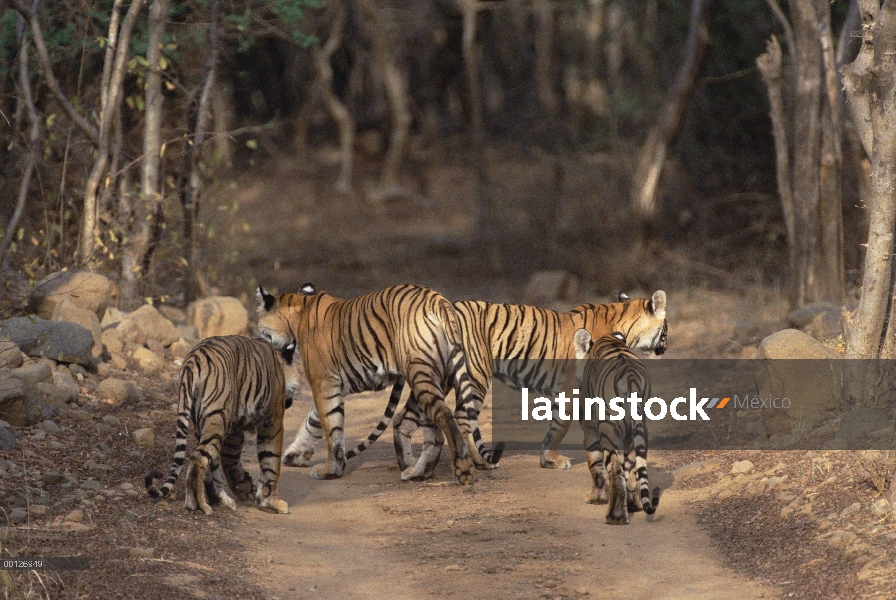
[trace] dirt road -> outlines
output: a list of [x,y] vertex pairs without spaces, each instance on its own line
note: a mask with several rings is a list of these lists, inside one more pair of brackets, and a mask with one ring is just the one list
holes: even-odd
[[[245,537],[251,540],[246,558],[253,579],[275,598],[581,598],[621,599],[625,598],[734,599],[775,597],[778,592],[740,575],[712,546],[689,512],[689,492],[676,490],[674,474],[663,468],[663,453],[651,453],[651,483],[665,489],[657,514],[649,521],[638,512],[627,527],[605,525],[606,507],[584,503],[590,484],[582,452],[571,471],[540,470],[535,454],[510,453],[496,470],[478,473],[474,486],[458,487],[449,474],[446,449],[434,479],[424,483],[400,483],[389,432],[366,453],[352,463],[342,480],[311,481],[307,469],[286,468],[281,480],[281,497],[290,502],[291,514],[279,517],[244,508],[240,519]],[[386,403],[385,393],[352,396],[347,403],[347,440],[361,440]],[[287,429],[290,442],[311,402],[304,396],[288,412]],[[322,445],[314,459],[323,460],[325,450]]]

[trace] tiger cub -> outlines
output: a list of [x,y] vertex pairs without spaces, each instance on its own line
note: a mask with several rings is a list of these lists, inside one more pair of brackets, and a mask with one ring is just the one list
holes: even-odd
[[[145,475],[145,485],[150,496],[158,498],[168,495],[174,487],[184,461],[191,421],[199,443],[192,455],[187,474],[185,506],[187,510],[199,510],[211,515],[210,501],[235,510],[236,503],[224,490],[224,478],[241,501],[252,501],[253,495],[260,509],[283,514],[288,513],[288,504],[277,496],[283,436],[283,411],[291,405],[293,393],[299,388],[299,377],[294,360],[295,345],[291,344],[277,352],[266,341],[238,336],[223,336],[204,339],[185,358],[181,369],[175,451],[172,465],[165,484],[160,488],[155,487],[153,479],[161,479],[165,474],[154,469]],[[240,462],[245,433],[257,430],[257,437],[260,483],[258,487]]]
[[[646,514],[654,514],[659,500],[659,488],[655,488],[651,501],[647,470],[648,435],[645,419],[635,420],[626,412],[625,418],[617,421],[601,420],[597,414],[589,422],[582,414],[580,422],[584,433],[584,444],[593,484],[590,502],[598,504],[610,502],[606,519],[607,524],[624,525],[630,522],[629,513],[643,509]],[[599,397],[606,401],[618,397],[627,398],[634,391],[646,400],[650,396],[650,384],[647,370],[625,343],[625,336],[618,332],[606,335],[593,342],[591,335],[586,329],[578,329],[575,334],[576,377],[582,388],[580,393],[589,398]]]

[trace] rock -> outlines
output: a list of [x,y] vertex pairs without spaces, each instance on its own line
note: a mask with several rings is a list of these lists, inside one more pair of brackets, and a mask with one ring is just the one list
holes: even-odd
[[[102,490],[102,484],[98,481],[94,479],[88,479],[80,484],[80,488],[86,490],[98,492]],[[66,520],[70,520],[67,517]]]
[[0,427],[0,451],[7,452],[11,452],[17,449],[17,441],[14,435],[5,427]]
[[40,382],[51,382],[53,378],[54,369],[48,361],[39,361],[30,363],[12,371],[11,374],[22,381],[30,384],[34,384]]
[[24,402],[25,402],[25,391],[24,384],[17,378],[8,376],[0,375],[0,417],[11,425],[17,427],[22,427],[27,425]]
[[40,398],[27,393],[26,388],[26,396],[33,398],[38,403],[45,402],[57,409],[63,410],[67,408],[67,404],[74,401],[78,398],[78,389],[69,387],[59,387],[49,383],[41,383],[34,384],[33,390],[39,394]]
[[162,305],[158,307],[158,311],[167,319],[177,326],[183,325],[187,323],[187,314],[183,311],[174,307],[166,305]]
[[140,428],[142,429],[137,429],[132,432],[132,438],[137,445],[141,447],[148,447],[154,445],[154,434],[152,428]]
[[787,320],[790,326],[796,329],[801,329],[807,326],[818,316],[832,310],[837,310],[839,313],[839,304],[829,301],[814,302],[792,311],[787,316]]
[[238,299],[225,296],[213,296],[196,301],[189,306],[188,313],[188,323],[196,328],[200,339],[214,336],[233,335],[239,335],[244,333],[248,326],[248,312]]
[[80,325],[63,321],[48,321],[38,317],[15,317],[0,324],[0,336],[5,336],[12,340],[26,354],[33,357],[43,357],[50,358],[59,362],[74,363],[90,366],[94,364],[92,352],[94,344],[93,336],[89,330]]
[[830,310],[818,315],[805,327],[805,331],[810,335],[820,340],[831,340],[835,339],[843,332],[842,317],[842,311],[839,309]]
[[842,530],[837,530],[820,535],[818,539],[827,540],[828,543],[833,546],[840,546],[845,547],[850,545],[855,540],[857,536],[854,532]]
[[[124,344],[121,333],[117,328],[109,328],[101,332],[101,342],[105,347],[109,354],[114,355],[118,355],[123,351]],[[134,331],[141,331],[134,325]]]
[[109,363],[109,367],[116,369],[116,370],[123,371],[127,369],[127,361],[121,356],[113,356]]
[[85,517],[84,513],[80,509],[76,509],[71,511],[64,517],[63,521],[71,523],[82,523]]
[[767,482],[768,488],[773,489],[781,485],[788,479],[788,474],[783,475],[770,477]]
[[109,307],[100,322],[101,329],[105,330],[109,328],[114,328],[117,324],[121,322],[126,318],[128,313],[122,311],[114,307]]
[[735,475],[740,474],[744,474],[748,473],[754,469],[754,465],[751,461],[747,460],[741,460],[743,461],[738,461],[733,464],[731,469],[731,473]]
[[146,371],[151,373],[163,370],[166,365],[166,361],[150,350],[146,348],[140,347],[134,352],[133,357],[140,367]]
[[720,471],[722,465],[718,459],[709,459],[690,463],[673,471],[673,475],[677,478],[687,478],[706,473]]
[[839,518],[844,518],[849,516],[861,510],[861,503],[855,502],[848,506],[843,509],[839,514]]
[[177,327],[181,334],[182,339],[183,339],[194,344],[199,341],[199,331],[195,326],[191,325],[181,325]]
[[104,415],[101,420],[108,425],[116,427],[120,427],[121,423],[119,419],[113,415]]
[[119,338],[125,346],[129,343],[141,346],[146,342],[147,336],[140,326],[135,322],[129,319],[125,319],[114,328]]
[[7,520],[8,524],[22,524],[27,522],[28,517],[28,513],[26,508],[21,507],[17,507],[10,510],[7,514]]
[[142,558],[152,558],[154,555],[154,548],[146,548],[134,547],[129,549],[129,555],[133,557]]
[[80,387],[76,381],[71,377],[61,372],[58,371],[53,373],[53,385],[59,390],[65,393],[68,402],[76,401],[80,392]]
[[556,300],[573,300],[578,293],[579,283],[576,276],[562,270],[553,270],[551,271],[540,271],[533,274],[526,285],[523,296],[527,304],[546,305]]
[[806,334],[794,329],[787,329],[770,335],[761,342],[759,358],[766,359],[835,359],[839,357],[836,351],[826,346],[819,341]]
[[844,414],[838,427],[836,437],[844,439],[847,443],[854,442],[868,434],[886,428],[891,419],[887,412],[883,410],[866,407],[853,409]]
[[4,367],[10,369],[14,369],[22,366],[25,356],[14,342],[8,339],[0,339],[0,367]]
[[97,393],[102,397],[117,403],[137,403],[143,399],[143,393],[137,388],[131,382],[115,378],[108,378],[101,381],[97,389]]
[[188,342],[182,337],[168,348],[171,356],[177,359],[184,359],[193,348],[194,344]]
[[825,442],[822,446],[822,450],[845,450],[849,448],[847,441],[841,438],[835,438]]
[[881,497],[873,504],[871,508],[874,513],[878,516],[885,516],[893,512],[895,507],[885,498]]
[[766,436],[769,437],[790,434],[793,430],[793,422],[791,418],[788,414],[782,412],[773,414],[762,423],[762,427]]
[[164,346],[169,346],[180,338],[180,333],[171,321],[167,319],[157,310],[152,305],[143,305],[137,310],[130,314],[126,320],[135,323],[145,335],[147,339],[152,339],[159,342]]
[[99,274],[79,271],[53,273],[37,284],[29,296],[28,311],[46,319],[50,319],[57,304],[65,300],[72,302],[75,306],[95,313],[98,319],[102,319],[111,299],[112,291],[111,282],[105,277]]
[[70,419],[83,422],[90,421],[92,418],[91,414],[88,411],[80,409],[70,409],[67,413],[67,415]]
[[48,433],[56,433],[60,431],[60,426],[51,420],[46,420],[39,423],[36,427]]
[[46,505],[36,504],[32,504],[30,508],[31,514],[38,516],[43,516],[48,513],[49,509]]
[[58,485],[64,483],[66,480],[64,476],[57,471],[44,471],[41,476],[42,481],[50,485]]
[[93,354],[93,358],[99,358],[102,354],[101,330],[99,320],[94,312],[80,308],[64,297],[56,306],[52,314],[51,321],[60,321],[74,323],[82,326],[90,331],[94,339]]

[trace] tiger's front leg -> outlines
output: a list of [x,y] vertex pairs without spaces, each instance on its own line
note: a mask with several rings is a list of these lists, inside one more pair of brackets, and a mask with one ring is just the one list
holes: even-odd
[[317,444],[324,436],[316,406],[313,403],[311,409],[303,425],[292,444],[288,447],[283,457],[283,464],[287,466],[300,467],[304,467],[309,466]]
[[314,400],[327,446],[328,454],[326,462],[315,465],[311,470],[310,476],[315,479],[330,479],[342,477],[346,464],[344,441],[344,399],[340,390],[335,384],[326,387],[322,386],[313,390]]
[[560,454],[558,450],[559,446],[569,429],[571,421],[562,419],[555,417],[551,423],[544,439],[540,456],[540,465],[542,468],[561,469],[567,469],[571,468],[571,460],[567,457]]
[[257,437],[258,458],[260,475],[259,484],[256,494],[256,504],[260,509],[281,514],[289,514],[289,504],[278,497],[277,491],[279,479],[284,431],[283,430],[282,413],[278,416],[269,416],[258,430]]

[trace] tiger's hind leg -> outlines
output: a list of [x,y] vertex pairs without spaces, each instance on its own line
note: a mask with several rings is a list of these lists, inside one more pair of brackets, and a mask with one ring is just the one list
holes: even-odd
[[289,505],[278,497],[277,491],[280,473],[283,433],[282,411],[279,417],[275,415],[269,416],[258,430],[257,436],[258,458],[260,474],[259,484],[256,494],[256,502],[258,507],[263,510],[280,514],[289,514]]
[[223,434],[226,430],[223,412],[216,412],[206,418],[199,436],[199,444],[192,454],[191,460],[186,479],[186,495],[185,506],[187,510],[201,510],[207,515],[211,514],[212,510],[208,503],[205,492],[205,481],[206,471],[212,466],[219,464]]
[[474,391],[472,401],[472,410],[468,411],[461,403],[457,404],[454,415],[466,443],[472,459],[475,465],[478,470],[490,470],[498,467],[497,463],[492,464],[485,460],[481,455],[477,446],[476,439],[473,434],[474,429],[478,432],[479,428],[478,423],[478,415],[481,413],[484,403],[480,395],[482,394]]
[[592,477],[593,484],[588,502],[592,504],[606,504],[609,499],[606,468],[604,462],[604,454],[600,448],[599,427],[592,421],[582,420],[584,443],[589,471]]
[[610,489],[610,496],[609,509],[606,518],[606,523],[614,525],[626,525],[630,522],[627,497],[627,479],[622,461],[618,452],[607,450],[605,459]]
[[204,486],[208,503],[213,506],[218,504],[222,505],[231,510],[236,510],[236,503],[225,490],[227,484],[223,469],[221,467],[221,461],[213,461],[206,472],[204,480]]
[[230,488],[239,500],[243,502],[250,502],[254,501],[256,490],[256,485],[251,475],[243,466],[241,462],[241,456],[244,443],[244,432],[237,428],[224,438],[221,460],[225,476]]
[[403,408],[393,416],[393,438],[399,470],[403,472],[418,461],[413,454],[412,437],[425,418],[421,413],[420,408],[412,392]]
[[303,426],[293,442],[287,449],[283,456],[283,464],[287,466],[300,467],[305,467],[309,466],[317,444],[324,436],[320,419],[315,405],[313,403],[310,411]]
[[414,465],[402,471],[401,476],[402,481],[431,479],[438,464],[445,438],[441,430],[424,415],[421,415],[421,426],[423,430],[423,448],[420,456]]
[[571,469],[571,460],[558,452],[559,446],[569,429],[572,420],[564,420],[559,418],[559,416],[555,416],[550,425],[543,441],[540,457],[540,465],[542,468],[561,469]]

